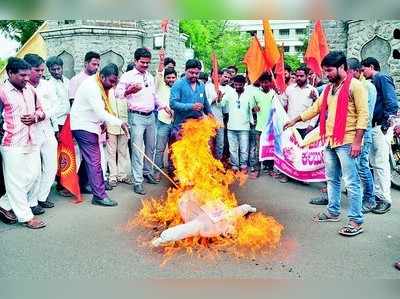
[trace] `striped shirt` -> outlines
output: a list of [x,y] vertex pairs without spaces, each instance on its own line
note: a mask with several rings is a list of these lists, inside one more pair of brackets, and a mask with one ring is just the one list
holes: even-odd
[[34,114],[38,117],[43,118],[44,114],[40,104],[40,101],[37,97],[34,87],[28,83],[25,88],[21,91],[17,89],[7,80],[2,87],[2,91],[0,94],[1,102],[3,107],[2,116],[4,122],[2,128],[4,134],[1,141],[1,146],[11,146],[22,147],[28,145],[37,145],[37,125],[35,124],[28,126],[21,122],[21,116],[28,114]]

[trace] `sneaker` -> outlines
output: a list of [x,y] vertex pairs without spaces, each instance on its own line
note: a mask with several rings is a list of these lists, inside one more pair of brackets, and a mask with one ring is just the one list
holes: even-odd
[[371,207],[371,206],[367,204],[363,204],[362,207],[362,213],[365,214],[372,212],[373,209],[375,209],[376,205],[373,207]]
[[141,195],[145,195],[146,194],[145,192],[142,184],[135,184],[133,188],[134,192]]
[[309,202],[310,204],[317,205],[328,205],[328,200],[325,196],[324,198],[322,195],[319,197],[311,198]]
[[48,199],[47,200],[43,202],[39,201],[38,202],[39,205],[43,208],[52,208],[56,205]]
[[372,213],[377,214],[384,214],[389,211],[390,211],[391,205],[390,203],[382,201],[379,201],[374,209],[372,209]]
[[33,207],[31,207],[31,210],[34,215],[40,215],[46,212],[45,211],[39,204]]

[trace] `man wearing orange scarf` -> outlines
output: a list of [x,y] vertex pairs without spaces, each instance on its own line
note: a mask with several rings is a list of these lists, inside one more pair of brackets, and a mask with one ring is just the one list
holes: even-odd
[[340,220],[341,204],[341,178],[343,177],[348,192],[349,206],[348,214],[349,220],[348,224],[339,230],[339,233],[345,236],[353,236],[363,232],[362,195],[359,177],[356,166],[356,157],[360,155],[364,132],[368,125],[368,101],[367,94],[361,82],[353,78],[347,72],[347,66],[346,57],[343,52],[332,51],[322,60],[321,65],[329,81],[322,94],[310,108],[294,119],[284,125],[284,129],[294,126],[297,122],[309,120],[320,114],[320,133],[323,138],[327,138],[327,147],[325,151],[325,169],[328,185],[328,197],[329,201],[327,211],[317,215],[316,220],[322,222],[336,222]]

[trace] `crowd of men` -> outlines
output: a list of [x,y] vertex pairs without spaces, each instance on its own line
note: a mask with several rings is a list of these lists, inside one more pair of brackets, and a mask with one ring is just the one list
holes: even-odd
[[[212,149],[215,157],[236,171],[241,171],[256,180],[263,171],[285,184],[289,178],[274,169],[273,161],[259,162],[260,137],[268,121],[274,101],[279,101],[285,108],[291,121],[284,128],[294,126],[303,138],[318,125],[321,135],[327,138],[328,144],[325,153],[327,185],[321,192],[321,196],[310,200],[312,204],[327,205],[327,210],[315,216],[318,222],[339,221],[340,214],[341,178],[344,180],[350,205],[348,212],[349,221],[338,233],[347,236],[357,235],[363,231],[364,214],[368,213],[385,214],[391,207],[389,151],[392,132],[389,118],[397,113],[398,106],[393,79],[387,74],[381,73],[379,62],[371,56],[361,62],[354,58],[347,59],[343,52],[330,52],[323,60],[321,65],[325,74],[324,80],[313,73],[303,64],[294,71],[285,65],[286,92],[279,94],[276,90],[272,73],[264,73],[253,85],[234,65],[218,70],[219,84],[217,89],[207,74],[203,72],[201,62],[193,58],[186,62],[184,74],[178,79],[175,61],[160,50],[158,67],[154,77],[149,70],[152,58],[149,49],[139,47],[134,54],[134,60],[122,75],[116,65],[111,63],[101,68],[100,54],[93,52],[85,54],[83,70],[70,80],[63,75],[63,61],[58,57],[50,57],[47,61],[35,54],[28,54],[22,59],[11,57],[6,66],[8,78],[0,88],[0,103],[2,127],[0,148],[3,164],[4,188],[0,203],[0,219],[9,224],[19,222],[31,229],[43,228],[47,223],[36,217],[55,205],[48,196],[55,181],[57,191],[64,196],[71,196],[68,190],[63,188],[56,177],[58,168],[57,147],[60,133],[69,113],[71,130],[75,141],[81,193],[92,193],[92,204],[115,207],[117,203],[106,192],[121,183],[133,185],[133,192],[142,195],[146,194],[143,183],[156,184],[162,179],[160,170],[164,168],[173,177],[173,166],[166,152],[171,144],[180,138],[181,125],[187,120],[211,116],[219,123]],[[47,80],[44,75],[46,66],[49,74]]]

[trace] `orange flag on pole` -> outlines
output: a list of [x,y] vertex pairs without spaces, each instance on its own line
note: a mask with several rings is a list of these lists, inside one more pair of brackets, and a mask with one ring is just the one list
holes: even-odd
[[70,124],[70,115],[68,114],[64,125],[61,131],[59,136],[58,155],[58,174],[60,177],[60,184],[73,194],[76,198],[74,203],[79,203],[83,201],[81,196],[79,184],[79,179],[77,173],[76,159],[74,146]]
[[276,86],[280,94],[282,94],[286,89],[285,77],[284,60],[284,53],[283,48],[284,47],[280,48],[280,58],[276,64],[275,67]]
[[317,20],[315,24],[314,30],[310,38],[306,52],[304,56],[304,60],[308,67],[316,74],[321,77],[322,75],[321,61],[329,52],[328,44],[320,20]]
[[246,54],[245,55],[243,62],[247,65],[248,76],[252,84],[253,83],[262,75],[266,68],[265,60],[265,56],[262,48],[259,41],[255,35],[252,39],[250,46]]
[[266,64],[266,68],[270,70],[271,70],[278,61],[280,57],[280,52],[276,44],[268,19],[264,19],[263,21],[264,37],[265,46],[264,48]]
[[211,76],[214,86],[216,92],[218,92],[219,88],[219,80],[218,67],[218,63],[217,58],[215,52],[212,52],[211,61],[212,59],[212,72]]

